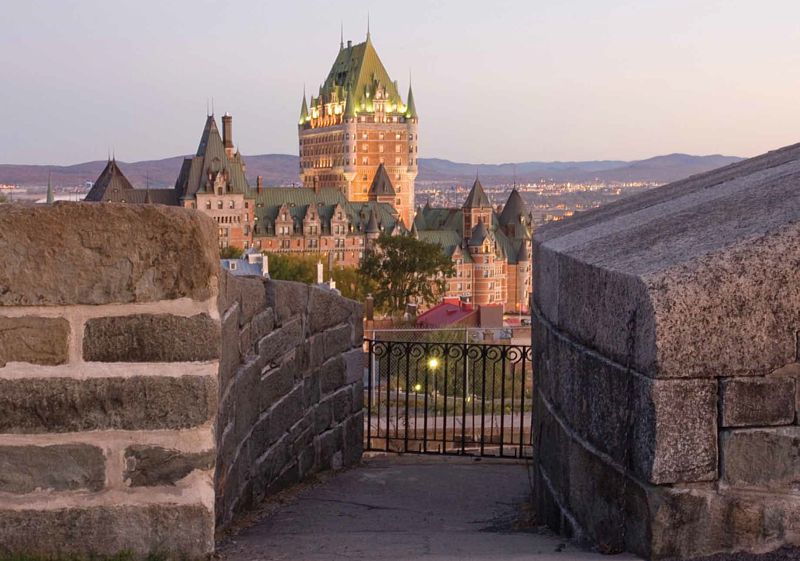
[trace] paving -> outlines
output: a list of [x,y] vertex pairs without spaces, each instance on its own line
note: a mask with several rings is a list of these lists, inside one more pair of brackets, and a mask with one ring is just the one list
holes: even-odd
[[[607,556],[579,548],[537,525],[529,507],[531,491],[527,465],[518,461],[431,456],[395,455],[366,457],[362,466],[326,477],[320,482],[293,490],[266,504],[263,512],[251,525],[221,543],[218,555],[224,561],[279,560],[308,561],[344,559],[371,560],[469,560],[533,560],[537,561],[608,560]],[[635,559],[624,553],[614,557],[615,561]]]

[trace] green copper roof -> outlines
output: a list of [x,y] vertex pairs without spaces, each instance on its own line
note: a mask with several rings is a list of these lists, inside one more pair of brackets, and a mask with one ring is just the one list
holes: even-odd
[[418,118],[417,109],[416,109],[411,85],[409,83],[409,87],[407,101],[406,118]]
[[463,206],[463,208],[493,208],[479,180],[477,177]]
[[299,124],[303,124],[306,120],[308,116],[308,109],[305,92],[304,91],[303,98],[300,116],[299,120]]
[[402,100],[395,84],[389,76],[374,47],[369,36],[365,42],[341,49],[320,91],[321,96],[328,99],[335,93],[339,100],[352,93],[355,111],[365,110],[369,108],[378,86],[384,86],[387,99],[393,104],[402,105]]
[[212,179],[221,173],[227,175],[228,192],[235,193],[248,193],[249,187],[242,166],[241,158],[236,156],[229,158],[226,153],[225,148],[213,115],[207,117],[196,155],[185,159],[175,186],[179,197],[193,197],[198,192],[213,191],[213,183]]

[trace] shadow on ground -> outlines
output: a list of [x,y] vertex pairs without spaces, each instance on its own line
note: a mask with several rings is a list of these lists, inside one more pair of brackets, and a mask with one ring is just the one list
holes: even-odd
[[[538,526],[529,507],[531,492],[527,465],[522,462],[427,456],[378,456],[365,459],[363,466],[337,474],[283,495],[265,505],[265,510],[240,532],[223,540],[219,548],[219,556],[226,561],[275,560],[311,561],[337,559],[390,560],[513,560],[560,561],[609,559],[597,553],[582,550]],[[635,559],[627,555],[618,555],[614,560]]]

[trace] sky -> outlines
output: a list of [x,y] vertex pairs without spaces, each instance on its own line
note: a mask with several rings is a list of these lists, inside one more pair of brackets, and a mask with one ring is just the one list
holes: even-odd
[[630,160],[675,152],[748,156],[800,141],[800,2],[793,0],[407,0],[400,1],[244,0],[0,0],[3,23],[0,43],[0,163],[68,164],[105,158],[110,148],[121,161],[165,158],[195,152],[205,118],[207,100],[213,97],[216,114],[233,113],[235,140],[243,154],[297,153],[297,122],[304,85],[311,93],[325,79],[338,51],[341,24],[346,40],[364,41],[369,13],[373,43],[404,96],[411,76],[420,120],[420,155],[473,163],[608,159]]

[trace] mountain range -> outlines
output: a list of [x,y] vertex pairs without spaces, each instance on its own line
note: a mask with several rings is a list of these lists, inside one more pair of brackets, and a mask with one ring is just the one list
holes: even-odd
[[[527,183],[545,180],[560,182],[585,182],[589,181],[666,183],[736,162],[743,158],[719,155],[697,156],[682,154],[672,154],[636,161],[609,160],[564,162],[531,162],[496,164],[469,164],[434,158],[419,158],[418,183],[435,182],[470,183],[477,174],[485,185],[507,184],[512,182]],[[52,173],[52,183],[57,186],[76,186],[96,179],[105,165],[106,161],[94,161],[66,166],[0,164],[0,183],[24,186],[46,186],[48,173]],[[297,156],[277,154],[245,156],[248,180],[254,186],[256,176],[262,175],[266,185],[290,185],[299,183]],[[154,188],[172,186],[176,180],[184,155],[171,158],[127,163],[118,161],[123,171],[135,186],[143,187],[147,184]]]

